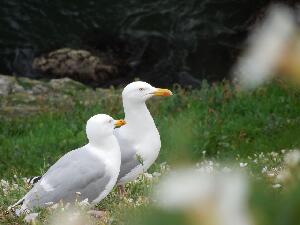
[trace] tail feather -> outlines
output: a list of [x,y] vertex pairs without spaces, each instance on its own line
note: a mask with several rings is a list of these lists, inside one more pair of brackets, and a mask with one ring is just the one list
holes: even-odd
[[27,179],[27,183],[31,185],[33,185],[37,183],[42,177],[43,176],[37,176],[33,177],[29,177],[31,178]]
[[8,211],[14,210],[15,207],[19,205],[22,205],[25,199],[23,198],[21,199],[14,204],[8,207]]

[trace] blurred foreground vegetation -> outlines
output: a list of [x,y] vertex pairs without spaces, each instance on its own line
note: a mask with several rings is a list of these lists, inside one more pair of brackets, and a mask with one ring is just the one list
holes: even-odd
[[[274,189],[267,178],[262,174],[263,167],[272,168],[281,166],[284,149],[294,149],[300,146],[300,106],[299,102],[300,90],[279,82],[262,87],[252,92],[241,92],[227,82],[210,85],[204,82],[200,90],[184,90],[178,87],[174,87],[174,96],[167,98],[157,98],[149,100],[148,104],[160,133],[162,141],[161,152],[156,164],[150,169],[150,173],[157,172],[162,173],[163,161],[172,167],[179,165],[194,164],[204,162],[231,164],[248,168],[255,179],[250,198],[250,202],[256,224],[299,224],[300,206],[300,183],[296,180],[292,188],[285,192],[280,189]],[[77,101],[75,105],[67,110],[47,111],[28,116],[3,115],[0,124],[0,178],[19,185],[3,196],[0,189],[0,223],[7,224],[14,224],[21,223],[21,219],[5,214],[6,208],[24,194],[28,188],[20,178],[40,175],[63,154],[86,143],[85,130],[85,123],[90,116],[99,113],[106,113],[112,115],[115,119],[124,117],[120,96],[120,90],[111,89],[110,98],[93,95],[92,104],[87,106],[81,101]],[[124,213],[134,209],[134,216],[137,208],[145,214],[142,218],[150,218],[143,222],[139,221],[137,224],[181,224],[182,219],[175,219],[167,214],[153,216],[153,211],[144,209],[149,204],[148,194],[155,179],[148,180],[144,175],[137,182],[133,182],[127,185],[128,196],[121,198],[115,190],[97,208],[108,210],[110,214],[104,224],[124,224]],[[73,98],[80,98],[81,93],[76,91],[72,93]],[[48,214],[44,212],[42,216]]]

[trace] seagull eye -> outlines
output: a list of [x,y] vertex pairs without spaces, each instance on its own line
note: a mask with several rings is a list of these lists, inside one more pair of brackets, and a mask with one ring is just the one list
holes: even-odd
[[109,120],[109,123],[112,123],[113,121],[114,120]]
[[139,88],[139,91],[144,91],[146,89],[142,88]]

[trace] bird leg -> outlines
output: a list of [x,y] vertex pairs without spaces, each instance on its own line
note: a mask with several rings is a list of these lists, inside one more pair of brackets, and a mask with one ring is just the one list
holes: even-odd
[[127,195],[127,193],[125,189],[125,186],[123,185],[119,185],[117,186],[118,194],[123,197]]

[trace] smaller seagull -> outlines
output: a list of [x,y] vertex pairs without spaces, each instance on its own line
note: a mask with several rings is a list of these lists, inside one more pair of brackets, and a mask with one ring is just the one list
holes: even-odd
[[9,209],[13,208],[18,205],[21,205],[21,212],[27,212],[35,208],[39,208],[46,207],[49,202],[57,203],[61,201],[71,203],[81,199],[87,199],[92,205],[96,204],[106,197],[113,188],[117,180],[120,169],[121,155],[118,142],[113,133],[115,127],[125,125],[125,120],[115,120],[110,116],[103,114],[99,114],[92,117],[87,121],[86,132],[89,143],[81,148],[71,151],[58,160],[42,177],[27,194]]

